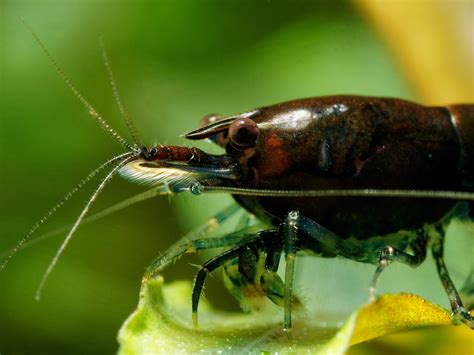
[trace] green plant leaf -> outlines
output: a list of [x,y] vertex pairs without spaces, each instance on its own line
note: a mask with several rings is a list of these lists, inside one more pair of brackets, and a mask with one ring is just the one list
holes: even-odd
[[283,331],[281,327],[281,314],[260,313],[256,314],[233,313],[217,311],[203,301],[200,310],[200,326],[198,330],[192,327],[190,307],[191,283],[186,281],[177,281],[163,287],[163,277],[158,277],[144,285],[138,307],[126,321],[119,332],[120,354],[195,352],[233,351],[238,352],[300,352],[342,354],[351,345],[403,330],[423,326],[446,325],[452,323],[449,313],[443,309],[417,296],[409,294],[383,295],[374,302],[359,308],[349,317],[341,329],[322,328],[307,322],[296,321],[291,334]]

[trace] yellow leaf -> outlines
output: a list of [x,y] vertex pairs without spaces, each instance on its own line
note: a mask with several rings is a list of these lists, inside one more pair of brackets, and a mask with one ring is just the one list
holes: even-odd
[[363,307],[359,310],[355,329],[352,337],[351,344],[355,344],[388,334],[411,328],[424,326],[447,325],[452,323],[451,317],[447,311],[418,296],[412,294],[402,293],[397,295],[388,294],[382,296],[372,303]]

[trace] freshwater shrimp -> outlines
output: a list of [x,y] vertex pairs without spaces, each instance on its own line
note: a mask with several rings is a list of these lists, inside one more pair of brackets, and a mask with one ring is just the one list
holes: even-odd
[[[238,231],[222,237],[196,238],[179,243],[152,262],[143,278],[143,283],[159,274],[168,264],[186,253],[213,248],[226,248],[221,253],[203,264],[197,275],[192,296],[192,313],[194,326],[198,325],[197,310],[206,275],[222,266],[232,295],[242,301],[249,297],[248,289],[284,308],[283,328],[292,328],[291,305],[298,302],[292,287],[296,256],[303,253],[321,257],[341,257],[375,265],[376,270],[370,285],[370,293],[373,298],[377,282],[383,270],[393,261],[415,267],[423,263],[430,245],[443,286],[449,298],[454,318],[474,329],[474,318],[469,314],[448,274],[443,258],[444,235],[449,221],[463,208],[468,210],[467,218],[473,218],[474,151],[474,105],[462,104],[445,107],[427,107],[399,99],[352,96],[332,96],[295,100],[251,110],[231,116],[208,115],[201,122],[201,126],[183,136],[190,140],[210,139],[226,150],[225,154],[213,155],[193,147],[156,145],[148,147],[142,143],[125,107],[121,103],[105,51],[104,58],[116,99],[133,139],[131,144],[113,129],[79,92],[33,31],[34,37],[62,78],[92,116],[127,151],[103,163],[73,189],[36,224],[5,258],[0,266],[0,270],[42,224],[77,191],[100,172],[109,169],[81,212],[46,271],[38,289],[37,298],[62,253],[99,194],[113,177],[118,174],[132,181],[152,186],[146,198],[162,194],[219,192],[230,193],[239,205],[273,227],[253,233]],[[286,263],[284,281],[277,273],[282,254]],[[225,211],[219,216],[221,222],[234,213],[234,209]]]

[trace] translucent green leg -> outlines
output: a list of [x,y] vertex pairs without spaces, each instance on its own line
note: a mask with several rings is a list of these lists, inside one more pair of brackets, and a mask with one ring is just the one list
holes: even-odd
[[283,227],[284,239],[284,248],[286,265],[285,272],[285,281],[284,304],[284,329],[287,330],[291,329],[292,325],[291,312],[294,273],[296,256],[296,251],[297,225],[299,217],[299,212],[295,211],[291,211],[288,215]]
[[454,319],[464,323],[472,329],[474,329],[474,318],[466,310],[455,286],[450,277],[443,258],[444,250],[444,238],[445,232],[440,224],[436,229],[437,233],[432,243],[432,254],[437,266],[439,276],[450,301]]
[[233,204],[215,215],[202,225],[194,229],[172,246],[163,254],[156,258],[147,269],[143,278],[142,285],[149,279],[163,270],[166,266],[180,258],[183,254],[195,252],[199,250],[216,248],[235,245],[242,237],[242,233],[236,234],[231,234],[223,237],[215,238],[204,238],[211,232],[220,226],[240,209],[239,205]]
[[255,287],[262,290],[269,299],[278,304],[279,298],[282,298],[284,288],[283,283],[276,273],[272,268],[278,266],[274,259],[280,255],[281,250],[275,249],[282,245],[278,240],[278,232],[275,230],[264,230],[241,239],[237,245],[230,249],[225,251],[203,264],[195,280],[192,298],[193,325],[197,328],[197,313],[200,297],[206,277],[210,273],[219,267],[225,264],[229,269],[227,275],[231,284],[229,290],[242,304],[246,300],[242,290],[248,287]]
[[284,327],[287,331],[292,326],[291,313],[291,307],[292,303],[295,299],[292,294],[293,292],[293,280],[295,265],[296,253],[299,251],[307,251],[328,256],[335,256],[339,255],[348,258],[361,261],[366,259],[364,247],[363,243],[356,241],[346,240],[335,234],[309,218],[296,211],[291,211],[280,227],[282,235],[286,262],[285,277],[284,310]]
[[198,318],[197,314],[199,302],[203,287],[206,276],[222,265],[228,261],[238,257],[242,250],[248,246],[246,245],[240,245],[226,251],[211,259],[202,265],[196,277],[192,294],[192,315],[193,325],[196,329],[198,326]]
[[221,237],[207,238],[185,241],[181,244],[174,246],[164,254],[153,261],[153,263],[148,267],[142,280],[142,284],[156,275],[172,262],[175,261],[183,255],[189,253],[193,253],[200,250],[204,250],[216,248],[229,247],[245,243],[254,235],[243,235],[239,233]]
[[287,265],[285,277],[285,318],[284,316],[285,327],[291,327],[291,308],[292,280],[294,268],[294,260],[295,252],[300,251],[312,252],[317,255],[322,255],[328,257],[332,257],[341,256],[353,260],[366,263],[379,264],[372,283],[371,287],[375,289],[375,284],[382,270],[388,265],[390,261],[398,261],[413,266],[419,265],[424,259],[426,255],[426,237],[420,236],[410,246],[414,252],[413,256],[401,250],[388,246],[382,246],[377,248],[363,240],[345,239],[332,232],[309,218],[296,212],[290,212],[284,225],[285,235],[285,251],[287,258]]
[[415,241],[411,246],[413,250],[414,254],[412,255],[401,250],[388,246],[385,247],[381,250],[377,267],[372,279],[369,290],[369,301],[374,301],[376,288],[379,279],[382,272],[391,262],[396,261],[412,267],[417,267],[425,260],[426,256],[427,237],[424,232],[420,232],[417,239]]
[[[474,310],[474,242],[471,242],[469,255],[471,256],[471,260],[467,261],[471,263],[471,268],[469,274],[460,290],[460,294],[465,306],[467,310]],[[474,203],[469,203],[469,220],[466,224],[471,231],[474,232]]]
[[462,287],[460,291],[461,296],[464,301],[465,306],[467,310],[471,310],[474,309],[474,269],[471,269],[469,274]]
[[281,235],[278,230],[266,230],[258,232],[259,240],[245,245],[241,250],[237,258],[230,260],[223,265],[224,275],[224,284],[231,294],[237,299],[244,310],[258,310],[263,304],[257,300],[264,296],[277,305],[283,307],[285,287],[284,283],[277,273],[283,246]]

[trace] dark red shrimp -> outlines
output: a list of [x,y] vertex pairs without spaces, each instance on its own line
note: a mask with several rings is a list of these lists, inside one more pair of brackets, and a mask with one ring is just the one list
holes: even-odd
[[[395,261],[415,267],[422,263],[430,246],[443,285],[447,293],[455,319],[474,329],[474,318],[469,314],[448,274],[443,258],[443,243],[448,221],[462,209],[469,211],[465,218],[474,218],[474,105],[470,104],[441,107],[427,107],[399,99],[347,96],[333,96],[296,100],[257,109],[233,116],[206,115],[201,127],[184,135],[189,139],[196,140],[208,138],[225,148],[226,154],[212,155],[196,148],[169,146],[144,147],[128,115],[115,92],[120,108],[126,119],[134,144],[129,143],[112,128],[77,90],[34,33],[36,39],[60,75],[89,112],[128,152],[114,157],[93,171],[42,218],[4,259],[0,266],[0,270],[47,218],[87,182],[106,168],[111,168],[81,212],[44,276],[39,290],[90,207],[107,182],[117,173],[131,180],[154,186],[152,190],[161,193],[190,192],[196,194],[215,191],[231,193],[239,204],[254,215],[270,224],[272,228],[253,233],[239,231],[223,237],[190,239],[174,246],[151,264],[144,277],[144,281],[156,275],[172,261],[189,252],[224,247],[224,251],[205,263],[197,274],[192,297],[193,321],[197,326],[197,307],[207,273],[223,266],[231,293],[241,301],[256,295],[267,297],[276,304],[284,307],[284,328],[291,328],[291,306],[298,302],[292,287],[295,260],[298,252],[323,257],[341,257],[376,265],[376,270],[369,290],[373,298],[377,281],[386,266]],[[285,256],[286,267],[284,281],[277,273],[281,255]],[[223,220],[234,210],[226,210],[216,218],[217,223]],[[105,62],[113,84],[113,77],[104,51]],[[474,290],[472,283],[466,283],[464,291]],[[148,192],[142,199],[157,196]]]
[[[447,292],[455,317],[474,328],[474,320],[466,310],[450,279],[443,260],[443,240],[447,224],[456,207],[471,199],[474,180],[474,123],[474,105],[454,105],[447,107],[427,107],[398,99],[351,96],[331,96],[297,100],[266,107],[229,117],[208,116],[204,121],[204,126],[185,135],[190,140],[209,138],[226,149],[226,155],[211,155],[197,149],[170,146],[149,148],[120,170],[122,174],[135,180],[152,184],[165,184],[171,192],[190,191],[197,193],[208,191],[223,191],[231,193],[240,205],[259,218],[273,225],[273,229],[254,234],[193,241],[184,244],[185,251],[226,246],[228,250],[204,264],[196,280],[193,296],[194,321],[205,275],[220,266],[224,266],[235,296],[244,300],[243,289],[257,288],[274,302],[285,307],[284,327],[291,327],[292,276],[295,256],[299,251],[325,257],[340,256],[358,261],[378,265],[371,287],[372,295],[380,272],[393,260],[416,267],[424,261],[429,243],[437,264],[440,277]],[[180,256],[183,250],[178,248],[169,251],[150,266],[145,279],[157,274],[169,261]],[[286,275],[284,283],[276,273],[282,252],[286,258]],[[473,205],[470,201],[467,206],[471,217],[474,211]],[[258,266],[262,257],[265,267]],[[238,264],[238,270],[229,266]]]

